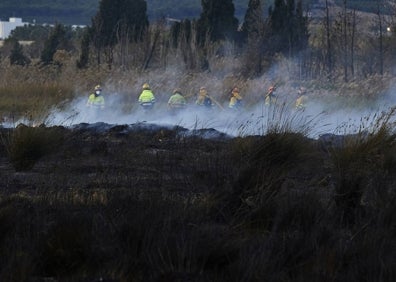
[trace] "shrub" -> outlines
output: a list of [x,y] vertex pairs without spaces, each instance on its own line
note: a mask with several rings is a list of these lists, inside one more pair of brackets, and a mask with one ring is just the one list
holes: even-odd
[[66,85],[55,82],[44,83],[36,82],[29,82],[30,78],[26,78],[22,68],[19,72],[21,73],[21,82],[3,83],[0,87],[0,115],[4,115],[4,118],[13,122],[22,118],[29,121],[44,121],[48,118],[49,110],[53,107],[72,98],[73,96],[73,85]]
[[[243,146],[242,150],[246,153],[246,157],[242,160],[245,164],[234,184],[231,192],[229,198],[225,199],[227,208],[231,214],[236,213],[238,217],[247,221],[248,224],[255,228],[268,228],[271,223],[275,207],[274,198],[280,192],[282,187],[291,171],[301,164],[304,154],[310,150],[309,141],[302,134],[285,132],[283,133],[270,133],[255,140],[249,139]],[[250,146],[249,150],[245,146]]]
[[47,226],[48,230],[43,234],[38,241],[38,247],[39,253],[37,269],[38,273],[45,276],[64,276],[88,270],[90,262],[94,261],[91,248],[94,241],[92,237],[92,219],[88,219],[88,214],[81,211],[72,211],[72,217],[69,211],[58,209],[52,212],[56,222],[47,222]]
[[31,170],[38,160],[44,156],[53,152],[54,152],[57,147],[62,144],[64,138],[64,134],[61,127],[54,127],[50,128],[40,127],[29,127],[24,125],[20,125],[13,130],[7,138],[2,138],[2,141],[6,143],[5,145],[11,162],[16,171],[26,171]]
[[29,275],[34,267],[35,263],[33,255],[34,244],[29,241],[31,239],[27,234],[35,234],[33,230],[36,222],[32,220],[34,217],[34,207],[31,201],[22,196],[16,195],[9,196],[0,200],[0,278],[1,281],[27,281]]
[[[349,222],[353,222],[357,211],[356,209],[361,206],[364,194],[376,191],[369,191],[370,186],[374,189],[381,189],[378,194],[385,194],[391,188],[386,184],[390,170],[393,171],[396,163],[396,148],[395,143],[396,139],[395,135],[390,134],[390,120],[394,114],[396,109],[392,109],[388,112],[385,112],[379,115],[375,115],[371,124],[365,125],[361,125],[358,132],[347,136],[344,141],[341,147],[333,148],[330,151],[333,163],[335,179],[335,193],[334,200],[342,215]],[[380,181],[380,185],[369,185],[374,181]],[[369,199],[370,204],[377,204]],[[371,120],[367,117],[365,121]]]

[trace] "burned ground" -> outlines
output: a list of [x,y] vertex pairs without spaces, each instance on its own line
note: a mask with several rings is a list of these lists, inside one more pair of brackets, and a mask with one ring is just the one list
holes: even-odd
[[[393,172],[390,168],[395,160],[388,157],[385,163],[380,161],[384,144],[369,153],[374,157],[359,156],[360,165],[357,169],[351,152],[342,152],[345,137],[327,135],[315,141],[297,133],[274,132],[263,136],[231,137],[211,129],[191,130],[176,126],[168,127],[149,124],[118,125],[98,124],[78,124],[74,127],[32,128],[23,126],[13,129],[2,128],[1,156],[0,247],[0,281],[103,281],[200,281],[316,281],[320,279],[340,281],[359,281],[368,276],[388,282],[395,274],[394,259],[395,241]],[[370,169],[369,164],[382,168],[370,173],[370,182],[361,172]],[[339,155],[349,155],[349,160],[340,161]],[[348,168],[341,172],[341,164]]]

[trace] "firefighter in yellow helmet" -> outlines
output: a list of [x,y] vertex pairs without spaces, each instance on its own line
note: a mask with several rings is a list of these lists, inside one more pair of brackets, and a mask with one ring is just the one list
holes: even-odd
[[240,91],[238,87],[235,87],[232,89],[231,96],[229,103],[229,108],[234,110],[238,110],[241,109],[242,105],[242,96],[240,95]]
[[155,97],[148,83],[144,83],[142,87],[142,91],[138,99],[138,101],[141,107],[145,110],[151,110],[153,107],[156,101]]
[[87,106],[88,107],[96,109],[104,109],[105,103],[104,97],[102,95],[102,89],[100,85],[96,85],[94,89],[94,92],[90,94],[88,100],[86,104]]
[[306,106],[305,104],[306,102],[306,88],[304,87],[300,87],[298,90],[297,94],[297,98],[295,102],[295,109],[298,110],[304,110]]
[[209,109],[210,109],[213,107],[213,103],[211,98],[209,96],[206,87],[201,87],[199,91],[198,96],[196,101],[196,105],[205,107]]
[[171,95],[168,101],[168,107],[171,113],[174,114],[186,108],[187,102],[185,98],[182,93],[182,91],[178,88],[173,91],[173,95]]
[[275,93],[276,91],[276,86],[270,86],[265,96],[265,105],[267,105],[267,106],[276,104],[276,100],[277,98]]

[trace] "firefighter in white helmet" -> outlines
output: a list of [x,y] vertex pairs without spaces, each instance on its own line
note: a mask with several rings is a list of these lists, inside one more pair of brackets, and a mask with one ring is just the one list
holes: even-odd
[[96,109],[104,109],[105,105],[105,100],[102,94],[102,89],[100,85],[96,85],[94,89],[94,92],[90,94],[86,104],[87,106],[88,107]]
[[142,87],[142,91],[138,99],[138,101],[141,107],[145,110],[151,110],[153,107],[156,101],[155,97],[148,83],[144,83]]

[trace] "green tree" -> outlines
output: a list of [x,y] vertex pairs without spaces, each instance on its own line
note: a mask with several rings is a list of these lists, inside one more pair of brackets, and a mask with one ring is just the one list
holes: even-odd
[[22,66],[30,64],[30,59],[26,56],[24,54],[22,45],[16,40],[14,40],[13,45],[9,59],[10,59],[10,64],[13,65],[22,65]]
[[15,38],[10,36],[5,40],[1,49],[3,57],[9,59],[11,65],[19,65],[24,66],[30,64],[31,61],[28,56],[25,55],[24,51],[24,47]]
[[45,41],[48,37],[50,32],[48,28],[44,26],[40,25],[26,25],[18,27],[11,31],[10,37],[12,37],[18,40],[31,41]]
[[294,56],[308,45],[308,40],[309,36],[308,31],[308,22],[306,17],[303,13],[302,4],[302,0],[297,0],[297,6],[295,0],[275,0],[274,4],[274,8],[270,7],[269,12],[269,17],[271,33],[270,40],[269,40],[271,48],[273,52],[280,52],[289,56]]
[[89,60],[90,46],[91,30],[93,29],[87,28],[86,28],[82,36],[80,45],[81,47],[81,51],[79,59],[78,59],[76,64],[78,68],[86,68],[88,64]]
[[128,41],[134,41],[136,42],[142,40],[149,24],[147,14],[147,4],[145,0],[101,0],[99,6],[99,10],[92,21],[93,33],[93,39],[95,47],[99,50],[103,48],[107,48],[108,63],[111,63],[112,57],[112,50],[115,45],[120,42],[124,44]]
[[68,46],[66,35],[66,31],[63,25],[59,24],[56,24],[54,28],[49,35],[48,39],[46,40],[44,44],[44,48],[41,54],[41,60],[44,64],[48,64],[53,62],[53,56],[58,49],[67,49],[67,44]]
[[245,58],[245,62],[243,65],[243,74],[248,77],[261,75],[262,71],[263,50],[262,46],[263,46],[265,26],[264,19],[263,8],[261,0],[250,0],[248,6],[243,24],[241,30],[242,38],[243,42],[246,42]]
[[307,48],[308,44],[309,36],[308,23],[308,19],[304,14],[303,8],[303,4],[302,0],[298,0],[297,3],[293,18],[292,25],[294,27],[294,31],[292,39],[295,40],[295,50],[298,52]]
[[189,19],[185,19],[179,22],[175,22],[171,27],[170,32],[172,47],[177,49],[178,45],[185,43],[189,44],[191,41],[192,24],[190,20]]
[[178,46],[178,42],[180,37],[182,26],[181,22],[176,22],[171,26],[170,33],[171,45],[173,48],[177,48]]
[[172,47],[179,50],[185,64],[188,69],[194,69],[198,66],[196,59],[200,56],[196,54],[196,44],[192,43],[193,35],[193,31],[195,23],[187,19],[185,19],[179,22],[175,22],[171,27],[170,32],[170,42]]
[[262,4],[261,0],[249,0],[248,7],[245,15],[243,24],[241,30],[241,31],[243,35],[243,39],[244,41],[248,39],[250,37],[259,37],[262,35],[264,27],[264,18]]
[[208,39],[212,42],[225,39],[234,40],[235,36],[238,26],[238,19],[234,16],[235,8],[232,0],[201,0],[202,10],[200,17],[197,22],[197,40],[200,45],[203,45]]

